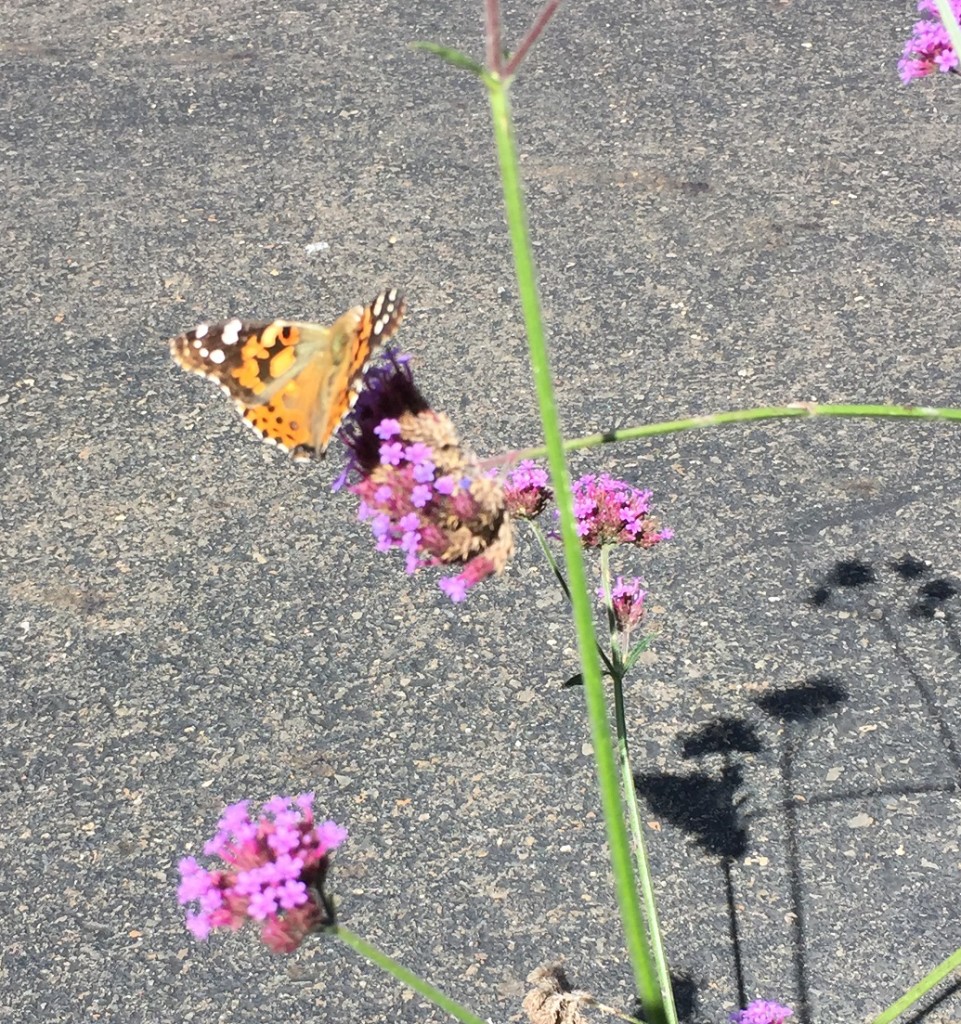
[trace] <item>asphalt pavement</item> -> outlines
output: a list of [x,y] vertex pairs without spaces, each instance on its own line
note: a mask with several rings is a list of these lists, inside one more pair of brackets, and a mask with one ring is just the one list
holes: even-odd
[[[483,57],[481,3],[144,2],[14,2],[4,8],[0,63],[0,181],[5,195],[0,283],[0,826],[0,1020],[14,1022],[439,1022],[448,1018],[338,944],[318,941],[285,958],[268,954],[250,932],[193,942],[174,897],[179,857],[199,853],[226,802],[306,791],[351,833],[330,875],[343,922],[493,1022],[517,1021],[529,971],[560,959],[574,984],[627,1011],[635,997],[614,903],[581,689],[569,613],[530,536],[521,528],[508,571],[453,606],[428,571],[408,578],[399,553],[378,553],[347,492],[331,493],[343,454],[302,466],[258,442],[215,388],[172,364],[166,339],[204,320],[285,318],[325,321],[393,286],[409,297],[398,339],[422,389],[482,457],[539,442],[538,427],[484,92],[475,79],[408,45],[427,38]],[[608,472],[648,488],[677,538],[651,552],[617,552],[615,571],[645,576],[657,641],[627,689],[633,752],[667,943],[685,1021],[721,1023],[745,998],[777,998],[807,1024],[867,1021],[961,944],[959,636],[961,426],[820,419],[754,424],[606,446],[573,457],[574,473]],[[514,83],[513,100],[560,409],[568,436],[681,416],[801,400],[961,405],[957,157],[961,91],[946,77],[902,87],[895,66],[915,15],[912,3],[596,1],[565,5]],[[961,1021],[961,997],[950,988],[928,1003],[930,1024]],[[505,10],[510,46],[536,5]]]

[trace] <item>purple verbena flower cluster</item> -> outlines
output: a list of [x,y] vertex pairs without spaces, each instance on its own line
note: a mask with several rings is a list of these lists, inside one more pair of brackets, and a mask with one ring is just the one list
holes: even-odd
[[532,460],[524,460],[508,474],[504,486],[504,495],[506,506],[514,518],[535,519],[544,509],[553,496],[553,492],[549,485],[549,475],[545,469]]
[[[958,57],[950,43],[947,32],[941,20],[936,6],[932,0],[919,0],[917,7],[918,11],[929,16],[915,23],[912,36],[907,42],[898,65],[899,74],[905,85],[914,79],[928,76],[936,70],[947,73],[958,69]],[[951,9],[957,18],[961,18],[961,0],[950,0]]]
[[370,523],[379,551],[404,550],[409,574],[423,568],[459,564],[464,566],[458,575],[440,581],[441,590],[455,602],[465,600],[469,588],[492,574],[502,572],[513,551],[513,533],[500,482],[483,472],[474,458],[462,448],[449,417],[434,411],[417,388],[406,357],[390,352],[366,374],[366,383],[343,436],[352,453],[344,477],[354,480],[349,489],[360,498],[359,518]]
[[730,1020],[735,1024],[783,1024],[786,1018],[793,1015],[793,1010],[772,1001],[753,1000],[745,1009],[730,1013]]
[[248,919],[261,925],[261,938],[273,952],[293,952],[308,933],[331,922],[331,911],[322,891],[331,852],[344,841],[348,832],[333,821],[315,822],[311,792],[292,798],[276,796],[263,805],[260,818],[250,817],[248,800],[228,806],[220,820],[216,835],[204,845],[204,854],[221,859],[223,868],[205,868],[192,857],[183,858],[179,864],[181,879],[177,898],[182,905],[197,901],[200,910],[187,912],[186,926],[198,940],[204,941],[213,929],[225,927],[235,931]]
[[578,532],[584,547],[594,547],[606,544],[620,543],[649,548],[674,536],[670,528],[661,528],[657,520],[650,515],[651,491],[638,489],[627,483],[602,474],[584,476],[575,481],[573,486],[574,508]]
[[480,523],[489,518],[491,499],[503,506],[498,483],[458,463],[454,473],[444,472],[435,460],[432,446],[422,441],[405,442],[401,425],[397,419],[384,419],[373,430],[380,440],[378,469],[349,488],[361,499],[359,518],[370,522],[379,551],[388,551],[396,548],[405,552],[407,573],[456,561],[467,562],[461,574],[440,581],[441,590],[455,602],[465,600],[468,588],[499,569],[494,560],[483,555],[486,545],[473,544],[478,535],[464,524]]
[[[611,599],[616,629],[621,633],[628,634],[632,628],[640,622],[645,615],[644,600],[648,593],[643,588],[643,580],[636,577],[626,581],[620,575],[611,589]],[[606,600],[603,586],[597,592],[602,601]]]
[[379,450],[380,464],[391,469],[390,480],[371,488],[369,476],[351,489],[362,498],[358,518],[369,521],[379,550],[384,552],[397,547],[406,552],[406,569],[411,574],[423,564],[422,546],[429,524],[423,524],[420,513],[434,500],[456,497],[470,481],[456,481],[446,476],[438,478],[429,447],[419,442],[407,445],[396,439],[400,434],[400,425],[396,419],[385,419],[373,430],[382,440]]

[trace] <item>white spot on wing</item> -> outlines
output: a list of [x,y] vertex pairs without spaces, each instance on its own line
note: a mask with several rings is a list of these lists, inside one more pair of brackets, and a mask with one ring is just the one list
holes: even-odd
[[222,343],[228,345],[232,345],[237,343],[239,339],[239,333],[242,327],[242,323],[240,319],[234,318],[223,325],[222,332]]
[[215,349],[210,352],[209,360],[216,364],[224,363],[226,356],[222,349]]
[[197,326],[194,331],[195,338],[200,339],[204,338],[208,334],[209,328],[208,324],[204,323]]

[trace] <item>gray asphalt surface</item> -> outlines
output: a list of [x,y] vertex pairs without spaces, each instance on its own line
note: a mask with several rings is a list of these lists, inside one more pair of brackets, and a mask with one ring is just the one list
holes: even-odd
[[[144,3],[7,4],[0,55],[0,176],[4,191],[0,413],[0,708],[2,712],[0,1020],[15,1022],[439,1022],[446,1017],[331,942],[272,958],[249,933],[193,943],[174,899],[177,858],[200,850],[225,802],[307,790],[352,833],[331,875],[343,922],[493,1021],[517,1020],[529,970],[562,958],[574,983],[627,1010],[635,997],[613,902],[582,699],[568,613],[527,535],[506,575],[452,607],[429,576],[405,577],[400,558],[378,555],[348,495],[328,493],[340,461],[298,467],[256,441],[213,387],[174,368],[165,339],[203,319],[282,316],[325,320],[395,284],[411,301],[399,338],[425,391],[482,456],[539,440],[483,91],[476,82],[406,44],[429,38],[482,55],[480,4]],[[812,1024],[867,1020],[961,943],[959,823],[959,427],[827,420],[725,428],[579,454],[574,471],[609,471],[652,489],[677,541],[617,567],[646,576],[662,632],[629,691],[635,757],[668,945],[687,1021],[722,1022],[742,997],[779,998]],[[957,140],[961,94],[947,79],[903,88],[895,69],[914,5],[619,0],[567,5],[516,82],[514,101],[561,410],[569,434],[725,409],[812,399],[960,405]],[[961,997],[949,991],[925,1020],[961,1020]],[[507,9],[509,44],[535,8]]]

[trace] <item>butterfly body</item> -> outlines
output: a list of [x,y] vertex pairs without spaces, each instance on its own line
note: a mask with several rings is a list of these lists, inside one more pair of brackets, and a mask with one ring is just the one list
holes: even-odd
[[406,308],[396,289],[380,294],[370,305],[351,308],[329,326],[306,322],[279,320],[256,323],[233,319],[219,324],[202,324],[170,341],[172,357],[184,369],[215,380],[231,398],[245,421],[264,439],[300,457],[313,453],[321,457],[354,403],[362,386],[363,374],[374,351],[394,334]]

